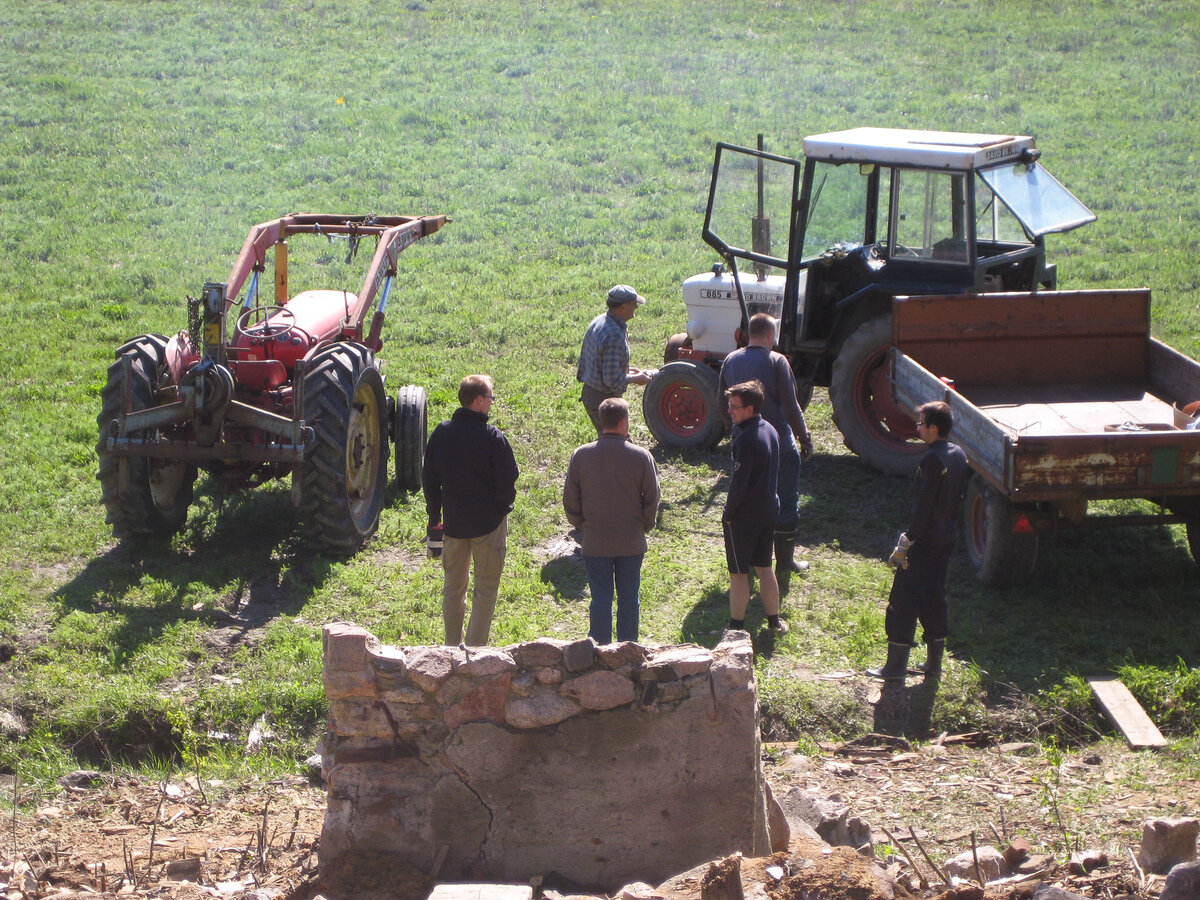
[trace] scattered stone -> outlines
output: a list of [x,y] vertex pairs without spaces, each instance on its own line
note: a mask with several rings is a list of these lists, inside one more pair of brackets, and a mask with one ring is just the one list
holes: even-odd
[[1200,830],[1200,820],[1193,817],[1175,819],[1160,818],[1147,821],[1144,825],[1142,840],[1138,854],[1138,863],[1146,873],[1165,874],[1175,865],[1197,859],[1196,841]]
[[[986,845],[978,847],[975,851],[967,850],[945,861],[943,865],[944,871],[950,876],[977,881],[981,875],[984,883],[997,880],[1008,873],[1002,852],[993,847]],[[976,867],[976,857],[978,861],[978,873]]]
[[865,845],[872,846],[873,842],[870,826],[858,817],[850,817],[848,806],[835,797],[823,798],[795,786],[779,798],[779,803],[789,821],[799,820],[810,826],[822,841],[832,846],[847,846],[859,849]]
[[1158,900],[1194,900],[1200,896],[1200,861],[1179,863],[1171,869],[1167,876],[1164,888]]
[[325,768],[324,757],[319,753],[315,753],[306,759],[304,764],[309,778],[315,782],[324,780],[324,772]]
[[69,788],[81,789],[98,787],[112,781],[111,777],[94,770],[75,770],[60,777],[57,782],[64,787]]
[[653,900],[661,896],[649,885],[642,882],[633,882],[622,887],[615,896],[615,900]]
[[1041,885],[1033,895],[1032,900],[1088,900],[1083,896],[1056,886],[1046,885]]
[[7,710],[0,710],[0,736],[14,740],[18,740],[27,736],[28,727],[23,720]]
[[198,857],[189,857],[181,859],[168,861],[164,867],[164,875],[171,880],[199,882],[202,876],[202,860]]
[[1095,869],[1107,866],[1109,862],[1107,855],[1103,851],[1095,850],[1072,852],[1068,865],[1068,871],[1077,875],[1087,875]]
[[782,852],[788,849],[791,839],[791,830],[785,813],[781,806],[774,796],[770,783],[764,780],[764,790],[767,809],[767,823],[772,852]]
[[1030,875],[1047,870],[1055,864],[1055,858],[1049,854],[1036,854],[1028,857],[1014,867],[1014,874],[1025,875]]
[[1010,867],[1014,867],[1027,858],[1032,850],[1031,845],[1029,841],[1021,837],[1017,837],[1010,843],[1009,847],[1005,849],[1004,854],[1005,861]]

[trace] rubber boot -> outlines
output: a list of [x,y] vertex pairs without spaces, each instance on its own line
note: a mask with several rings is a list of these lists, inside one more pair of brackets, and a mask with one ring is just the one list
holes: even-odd
[[886,681],[903,681],[906,677],[910,646],[906,644],[893,643],[889,642],[888,647],[887,662],[881,667],[866,670],[866,674],[872,677]]
[[944,639],[938,639],[927,642],[927,660],[917,667],[923,672],[925,678],[940,678],[942,674],[942,665],[945,641]]
[[776,532],[774,536],[775,572],[779,586],[781,598],[787,594],[789,588],[792,575],[801,570],[794,560],[796,531],[787,532]]

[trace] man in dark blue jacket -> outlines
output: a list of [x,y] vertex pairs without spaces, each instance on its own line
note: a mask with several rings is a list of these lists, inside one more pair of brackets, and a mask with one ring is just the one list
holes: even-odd
[[779,460],[779,440],[776,431],[761,415],[765,395],[760,381],[750,381],[732,386],[726,392],[729,414],[734,424],[732,442],[733,471],[722,519],[728,569],[731,575],[729,628],[742,630],[750,596],[749,574],[752,567],[758,576],[763,605],[770,629],[777,634],[786,634],[789,626],[779,618],[780,593],[772,562],[773,539],[779,512],[777,491]]
[[470,375],[461,381],[458,392],[460,407],[449,420],[439,424],[429,438],[423,464],[423,484],[431,535],[441,524],[444,528],[444,545],[441,557],[444,570],[443,609],[446,645],[462,643],[467,589],[473,562],[474,574],[471,614],[466,636],[468,646],[487,645],[506,551],[507,515],[513,509],[519,472],[511,448],[502,431],[487,422],[494,398],[493,381],[488,375]]
[[943,401],[933,401],[918,408],[918,434],[929,448],[920,461],[917,474],[917,493],[909,526],[901,536],[887,563],[896,569],[885,617],[885,632],[889,643],[885,666],[867,670],[868,675],[888,681],[903,681],[907,673],[907,662],[919,620],[929,655],[921,668],[927,678],[941,676],[945,639],[948,633],[948,612],[945,590],[947,567],[955,544],[961,500],[971,471],[962,448],[946,440],[953,425],[952,409]]

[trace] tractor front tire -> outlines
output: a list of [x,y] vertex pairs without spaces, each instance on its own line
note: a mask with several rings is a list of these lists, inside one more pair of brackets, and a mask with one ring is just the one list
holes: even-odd
[[408,385],[401,388],[396,397],[393,436],[396,482],[403,491],[415,491],[421,489],[423,460],[428,435],[427,428],[427,403],[426,392],[419,386]]
[[1004,586],[1025,583],[1031,578],[1037,561],[1039,542],[1037,534],[1017,534],[1013,532],[1011,503],[976,473],[971,478],[967,489],[963,512],[965,541],[969,557],[980,581],[990,586]]
[[122,539],[140,536],[169,537],[183,528],[192,499],[197,470],[194,465],[182,460],[164,460],[133,456],[120,457],[108,452],[106,444],[112,422],[122,416],[124,359],[129,358],[129,413],[155,407],[155,389],[166,367],[166,337],[150,334],[131,340],[116,351],[116,360],[108,367],[107,382],[101,393],[101,411],[97,418],[99,437],[97,448],[99,463],[98,472],[107,523],[111,524],[114,537]]
[[844,444],[866,463],[884,474],[906,476],[912,475],[926,447],[917,438],[915,424],[906,412],[895,405],[891,398],[889,349],[891,345],[891,315],[881,315],[866,321],[848,336],[834,361],[829,391],[833,419],[842,434]]
[[304,423],[314,429],[314,442],[295,476],[301,478],[301,533],[311,548],[340,557],[355,553],[376,530],[383,503],[387,463],[387,407],[384,383],[370,350],[360,345],[343,341],[320,350],[309,363],[303,382]]
[[719,393],[719,376],[712,367],[690,360],[676,360],[665,364],[645,388],[643,399],[643,414],[650,431],[660,443],[674,447],[706,449],[716,444],[725,433],[727,426]]

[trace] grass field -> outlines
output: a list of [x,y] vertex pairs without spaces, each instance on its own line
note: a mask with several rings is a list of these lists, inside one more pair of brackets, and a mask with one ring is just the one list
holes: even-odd
[[[493,642],[587,633],[583,572],[559,559],[561,480],[572,448],[590,438],[573,374],[580,337],[611,283],[630,282],[650,299],[629,328],[635,365],[657,366],[666,338],[686,324],[678,283],[714,261],[699,236],[714,142],[726,140],[798,155],[804,134],[866,124],[1035,134],[1048,167],[1100,216],[1095,225],[1049,241],[1061,288],[1150,286],[1156,337],[1200,357],[1196,254],[1200,4],[1144,2],[543,2],[59,2],[0,0],[0,530],[0,699],[28,728],[0,738],[0,767],[35,780],[81,759],[240,766],[245,733],[266,713],[276,738],[249,762],[261,771],[295,767],[325,719],[320,679],[320,626],[342,618],[365,625],[390,644],[440,640],[440,570],[422,556],[422,497],[391,493],[376,539],[348,562],[309,557],[296,543],[286,484],[220,500],[204,476],[186,529],[165,548],[115,545],[106,529],[94,472],[98,399],[114,349],[131,336],[186,327],[185,298],[208,280],[224,280],[249,226],[293,211],[448,215],[454,223],[405,252],[384,333],[387,383],[425,386],[435,421],[451,413],[458,379],[473,371],[494,374],[499,401],[492,417],[510,435],[522,472]],[[999,702],[1021,694],[1041,699],[1035,734],[1088,737],[1101,728],[1079,676],[1119,671],[1173,737],[1191,738],[1199,702],[1200,575],[1177,528],[1064,534],[1046,548],[1034,585],[1002,591],[979,586],[961,553],[951,565],[953,666],[931,714],[935,730],[986,726]],[[870,729],[844,681],[817,686],[792,674],[861,668],[879,658],[888,573],[881,561],[906,517],[912,487],[874,474],[843,449],[821,390],[808,410],[819,453],[805,469],[802,541],[812,568],[789,602],[793,632],[758,660],[766,710],[775,726],[811,737]],[[654,450],[665,487],[661,529],[653,535],[642,588],[645,639],[710,643],[728,614],[719,529],[728,447],[707,453]],[[339,250],[293,263],[293,276],[323,287],[345,287]],[[633,436],[654,446],[638,414]]]

